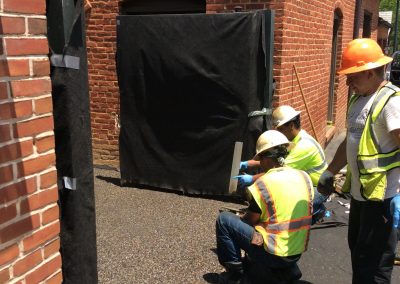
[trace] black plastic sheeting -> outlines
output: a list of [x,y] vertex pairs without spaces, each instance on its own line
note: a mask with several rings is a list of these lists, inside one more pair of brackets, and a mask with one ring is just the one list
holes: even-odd
[[267,104],[264,95],[266,81],[265,52],[263,47],[264,33],[264,13],[260,11],[255,13],[212,14],[132,16],[118,16],[117,21],[117,68],[120,90],[121,129],[120,134],[120,167],[122,184],[142,185],[185,192],[191,194],[203,194],[220,195],[228,192],[235,140],[244,142],[242,159],[251,158],[255,152],[255,143],[265,124],[264,117],[247,118],[250,112],[260,110]]
[[[77,9],[78,16],[71,32],[71,36],[63,50],[57,50],[54,46],[60,46],[59,41],[64,38],[57,36],[57,31],[60,27],[56,25],[62,23],[62,15],[59,10],[48,4],[48,12],[49,42],[54,53],[61,53],[80,58],[79,70],[51,66],[53,109],[55,128],[55,141],[56,163],[58,177],[61,232],[61,248],[63,279],[63,283],[97,283],[96,225],[95,220],[94,187],[89,104],[87,59],[84,27],[85,23],[83,9]],[[63,181],[65,177],[76,180],[76,187],[70,190]],[[76,5],[81,5],[83,1],[78,1]]]

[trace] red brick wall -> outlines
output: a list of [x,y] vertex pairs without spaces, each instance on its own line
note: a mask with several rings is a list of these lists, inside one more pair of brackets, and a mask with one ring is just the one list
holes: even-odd
[[59,252],[59,212],[57,203],[58,197],[56,178],[51,88],[49,75],[48,46],[46,36],[45,0],[0,0],[0,169],[0,283],[4,283],[11,279],[16,283],[61,282],[61,260]]
[[[207,0],[207,13],[232,12],[236,6],[241,6],[244,10],[267,9],[275,9],[274,72],[274,76],[277,81],[277,87],[274,106],[285,104],[289,104],[302,111],[303,127],[312,134],[312,129],[301,94],[293,66],[296,66],[301,84],[318,138],[323,145],[326,141],[329,85],[332,46],[333,18],[336,9],[342,16],[342,24],[339,34],[339,42],[337,67],[339,67],[342,48],[353,38],[353,32],[355,0],[333,0],[323,1],[303,0],[288,0],[284,1],[272,0]],[[91,102],[94,163],[118,166],[118,129],[117,125],[118,105],[118,91],[114,60],[115,52],[115,16],[119,13],[118,6],[118,0],[108,1],[93,0],[88,22],[87,40],[88,44],[89,72]],[[347,105],[348,89],[346,85],[344,76],[338,76],[335,82],[334,113],[334,132],[345,128],[345,117]],[[363,11],[367,10],[372,13],[372,38],[376,39],[377,16],[379,2],[372,0],[364,0],[361,14],[363,19]],[[362,19],[359,27],[362,29]]]
[[119,167],[119,155],[118,140],[119,130],[118,126],[119,104],[119,92],[116,74],[115,58],[116,44],[116,17],[119,13],[119,0],[113,0],[108,1],[100,0],[91,0],[90,3],[92,7],[87,10],[87,44],[88,60],[89,82],[89,89],[91,100],[90,106],[91,110],[92,137],[93,145],[93,159],[95,164],[102,164]]

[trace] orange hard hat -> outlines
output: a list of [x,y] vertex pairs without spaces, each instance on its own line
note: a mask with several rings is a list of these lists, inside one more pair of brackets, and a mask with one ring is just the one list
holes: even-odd
[[384,55],[381,48],[376,41],[369,38],[358,38],[360,39],[355,39],[349,42],[343,53],[341,67],[337,74],[346,74],[355,73],[367,70],[376,68],[387,64],[393,60],[393,58]]

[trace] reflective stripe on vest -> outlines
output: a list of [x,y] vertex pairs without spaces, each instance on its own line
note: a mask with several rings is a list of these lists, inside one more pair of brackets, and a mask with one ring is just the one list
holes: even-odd
[[[255,185],[258,190],[264,208],[266,212],[265,222],[260,222],[256,227],[262,227],[264,231],[263,235],[264,239],[264,244],[268,252],[277,255],[282,255],[277,251],[279,235],[286,232],[289,233],[293,233],[302,230],[308,230],[304,239],[304,250],[296,252],[299,253],[307,249],[307,246],[309,238],[309,229],[311,225],[312,217],[312,197],[313,187],[310,179],[304,171],[294,170],[290,170],[301,174],[307,186],[307,202],[308,206],[307,211],[307,215],[302,217],[289,220],[285,220],[281,221],[277,220],[276,204],[272,197],[274,196],[265,185],[262,178],[256,181]],[[285,190],[284,188],[274,190]]]
[[[357,158],[357,164],[360,174],[361,194],[365,199],[374,200],[383,200],[385,196],[387,181],[386,172],[392,169],[400,166],[400,149],[395,149],[387,153],[382,153],[380,146],[377,142],[376,134],[374,130],[374,123],[391,96],[400,95],[400,89],[392,85],[381,87],[378,92],[369,110],[365,126],[360,140]],[[349,103],[349,109],[356,100],[358,96],[352,96]],[[345,183],[346,187],[350,186],[350,182],[349,181]],[[344,191],[349,191],[345,187]],[[352,176],[350,172],[348,176]]]

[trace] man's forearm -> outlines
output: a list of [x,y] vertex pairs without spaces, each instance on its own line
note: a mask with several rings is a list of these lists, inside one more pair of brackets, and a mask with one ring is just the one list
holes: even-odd
[[338,173],[347,163],[346,148],[347,141],[345,138],[344,140],[339,146],[335,154],[333,159],[329,165],[328,166],[327,170],[328,170],[334,174]]

